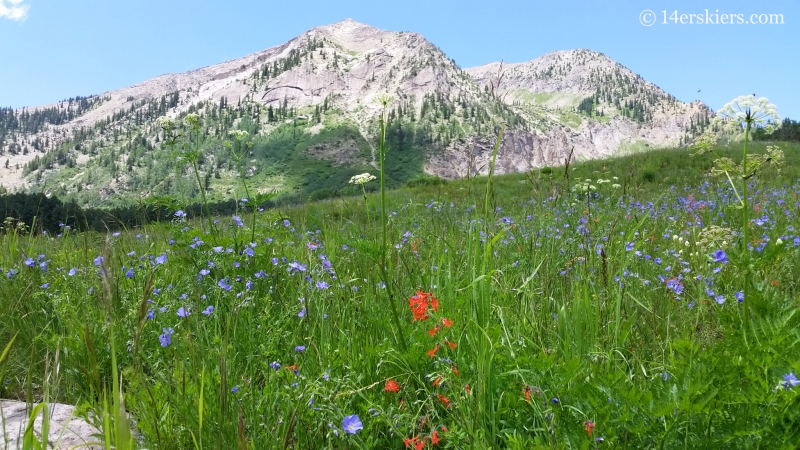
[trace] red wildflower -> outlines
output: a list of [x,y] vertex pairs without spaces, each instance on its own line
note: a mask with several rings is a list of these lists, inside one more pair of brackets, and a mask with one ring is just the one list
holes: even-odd
[[432,337],[441,329],[437,324],[436,326],[428,331],[429,335]]
[[441,394],[437,394],[437,398],[449,409],[451,407],[450,402],[450,400],[445,396]]
[[464,388],[467,393],[467,394],[471,394],[471,389],[469,385],[470,384],[466,384],[465,383]]
[[423,439],[417,441],[415,444],[415,450],[422,450],[424,447],[426,443],[426,439],[425,438],[421,438]]
[[456,366],[457,365],[452,365],[452,369],[456,376],[459,376],[459,372]]
[[429,294],[431,299],[430,302],[430,304],[434,311],[438,311],[439,307],[438,301],[433,295]]
[[443,341],[452,349],[450,350],[454,350],[456,346],[456,344],[448,340]]
[[432,445],[437,445],[440,440],[441,440],[438,436],[438,435],[437,431],[434,430],[431,435],[431,441]]
[[442,317],[441,319],[441,323],[446,327],[451,327],[453,323],[452,321],[446,318]]
[[440,376],[433,382],[433,386],[436,387],[438,387],[440,384],[442,380],[441,376]]
[[418,439],[418,437],[414,436],[416,437],[408,438],[404,438],[403,442],[404,442],[405,447],[408,448],[413,444],[415,444]]
[[591,434],[595,427],[595,425],[593,421],[588,420],[584,422],[585,427],[588,436],[591,436]]
[[523,391],[524,394],[527,402],[530,402],[531,394],[531,387],[526,385]]
[[398,393],[400,388],[400,385],[395,381],[391,379],[390,379],[386,381],[384,389],[385,392],[389,392]]
[[437,343],[434,348],[428,351],[428,353],[427,353],[429,357],[433,358],[440,347],[438,343]]
[[443,432],[447,433],[448,431],[449,430],[445,427],[447,426],[442,425],[441,428]]

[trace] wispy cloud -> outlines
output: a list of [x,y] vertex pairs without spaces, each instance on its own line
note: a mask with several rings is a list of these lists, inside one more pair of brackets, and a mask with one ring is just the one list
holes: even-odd
[[23,3],[25,0],[0,0],[0,18],[7,18],[13,20],[23,20],[28,16],[29,5]]

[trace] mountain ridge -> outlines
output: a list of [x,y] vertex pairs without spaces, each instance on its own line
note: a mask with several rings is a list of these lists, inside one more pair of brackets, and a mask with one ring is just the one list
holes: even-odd
[[[203,172],[225,180],[232,175],[224,171],[226,153],[211,144],[225,139],[226,130],[248,124],[260,141],[273,140],[291,124],[293,138],[313,139],[323,130],[338,130],[348,136],[349,148],[335,142],[314,144],[316,150],[302,149],[303,155],[324,155],[339,166],[346,165],[350,154],[353,163],[374,165],[378,115],[383,107],[379,99],[388,94],[393,100],[388,110],[396,128],[389,129],[405,160],[414,162],[404,177],[415,171],[450,178],[486,172],[487,143],[501,125],[509,128],[498,155],[498,173],[562,163],[573,151],[576,158],[594,158],[682,143],[704,128],[713,113],[701,102],[684,103],[603,54],[584,49],[555,51],[525,62],[509,64],[499,62],[463,69],[419,33],[385,31],[350,19],[311,29],[286,42],[242,57],[180,73],[164,74],[129,86],[77,101],[61,102],[4,113],[20,123],[36,120],[37,126],[20,133],[20,128],[0,127],[0,160],[7,159],[8,167],[0,166],[1,185],[13,190],[51,189],[68,197],[87,187],[107,191],[100,199],[121,195],[135,197],[139,188],[147,184],[149,193],[167,189],[141,182],[140,159],[159,160],[160,131],[154,120],[162,114],[178,118],[192,111],[206,119],[207,155],[216,167],[203,167]],[[256,176],[277,153],[285,152],[281,146],[257,155],[250,173]],[[308,173],[274,183],[277,189],[298,189],[296,182]],[[86,172],[107,174],[102,180],[86,179]],[[225,196],[236,190],[227,186],[217,194]],[[171,190],[185,176],[177,172]],[[133,135],[136,139],[143,151],[133,149]],[[84,204],[93,202],[84,193]]]

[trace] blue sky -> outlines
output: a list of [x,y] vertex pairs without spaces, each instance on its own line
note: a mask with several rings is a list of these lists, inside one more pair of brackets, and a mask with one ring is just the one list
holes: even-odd
[[[702,100],[715,110],[737,95],[765,96],[777,105],[782,117],[800,118],[800,3],[796,0],[774,0],[769,2],[692,0],[581,1],[499,0],[492,1],[446,0],[406,0],[399,2],[336,0],[294,2],[183,0],[0,0],[0,106],[35,106],[78,95],[90,95],[134,84],[164,73],[186,71],[241,56],[282,43],[311,28],[349,18],[384,29],[419,32],[464,68],[495,61],[521,62],[555,50],[581,48],[602,52],[684,101]],[[747,22],[753,14],[783,14],[783,25],[673,23],[684,14],[704,15],[706,10],[711,14],[739,14]],[[641,14],[645,10],[654,11],[655,24],[645,27],[640,21],[654,18]]]

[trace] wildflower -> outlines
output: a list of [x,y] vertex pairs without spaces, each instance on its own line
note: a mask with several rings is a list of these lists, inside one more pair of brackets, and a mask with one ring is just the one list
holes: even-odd
[[134,276],[134,269],[132,268],[130,268],[125,274],[127,278],[132,279]]
[[437,398],[441,401],[446,408],[451,408],[450,399],[445,396],[441,394],[437,394]]
[[726,253],[722,250],[721,249],[716,251],[712,254],[712,262],[717,263],[727,263],[728,259]]
[[47,289],[49,287],[49,283],[45,283],[40,286],[41,289]]
[[24,262],[25,265],[32,268],[35,266],[35,261],[31,258],[27,258]]
[[231,218],[238,227],[242,227],[243,226],[243,222],[239,216],[235,216],[235,215]]
[[157,264],[162,265],[166,263],[167,259],[166,253],[161,255],[155,258],[156,265]]
[[559,404],[559,399],[557,398],[552,398],[551,401],[555,404]]
[[316,284],[317,289],[320,290],[324,290],[329,288],[330,286],[329,284],[324,281],[318,281]]
[[434,348],[428,351],[427,353],[429,357],[433,358],[440,347],[438,343],[437,343]]
[[363,185],[368,182],[376,179],[376,177],[368,173],[361,173],[363,174],[356,175],[350,178],[349,184],[356,184]]
[[303,352],[306,348],[306,347],[302,345],[299,345],[295,347],[295,351],[298,352]]
[[303,309],[296,315],[300,318],[302,318],[306,315],[306,311],[307,311],[305,307],[301,308]]
[[770,133],[780,125],[781,118],[777,114],[776,107],[763,97],[757,99],[753,96],[739,96],[725,105],[717,112],[714,122],[724,122],[731,120],[740,124],[749,123],[756,127],[763,127],[766,132]]
[[159,340],[162,347],[166,347],[170,345],[171,343],[171,337],[174,332],[175,331],[171,328],[164,328],[162,329],[163,333],[159,336]]
[[523,389],[523,393],[527,402],[530,402],[531,396],[531,387],[527,385]]
[[584,423],[585,428],[588,436],[591,436],[592,431],[594,430],[595,426],[594,422],[590,420],[586,420]]
[[234,386],[233,388],[232,386],[231,392],[233,393],[237,393],[238,391],[238,387]]
[[276,362],[278,361],[274,361],[268,365],[272,369],[276,371],[280,369],[281,367],[280,363]]
[[147,320],[151,320],[154,319],[155,315],[155,312],[151,309],[149,309],[147,314],[146,317]]
[[786,390],[790,389],[799,384],[800,384],[800,380],[797,379],[796,375],[792,372],[789,373],[782,376],[785,381],[782,384]]
[[177,313],[178,317],[184,318],[189,316],[190,315],[190,311],[182,306],[178,308]]
[[227,291],[229,291],[233,288],[232,287],[229,282],[225,279],[221,279],[217,283],[219,287]]
[[93,262],[95,266],[99,266],[103,263],[104,259],[104,257],[102,256],[97,256],[94,260]]
[[448,328],[451,327],[453,322],[450,320],[443,317],[441,319],[441,323],[444,324],[442,325]]
[[71,268],[68,273],[69,276],[74,276],[77,272],[78,271],[74,268]]
[[363,429],[363,425],[358,416],[356,415],[350,415],[343,418],[342,428],[349,434],[356,434],[358,431]]
[[186,217],[185,211],[184,213],[182,210],[178,210],[174,213],[174,217],[181,219]]
[[299,262],[294,261],[288,264],[288,266],[289,266],[287,270],[289,273],[293,273],[294,271],[305,272],[306,272],[307,268],[307,267],[299,263]]
[[434,430],[431,435],[431,444],[433,445],[437,445],[441,440],[438,435],[436,430]]
[[206,315],[210,315],[214,310],[214,306],[210,305],[203,311],[202,310],[202,314]]
[[400,388],[400,384],[395,381],[391,379],[390,379],[385,382],[384,390],[385,392],[389,392],[398,393]]
[[735,297],[739,303],[743,302],[744,298],[744,293],[741,291],[736,291],[734,294]]

